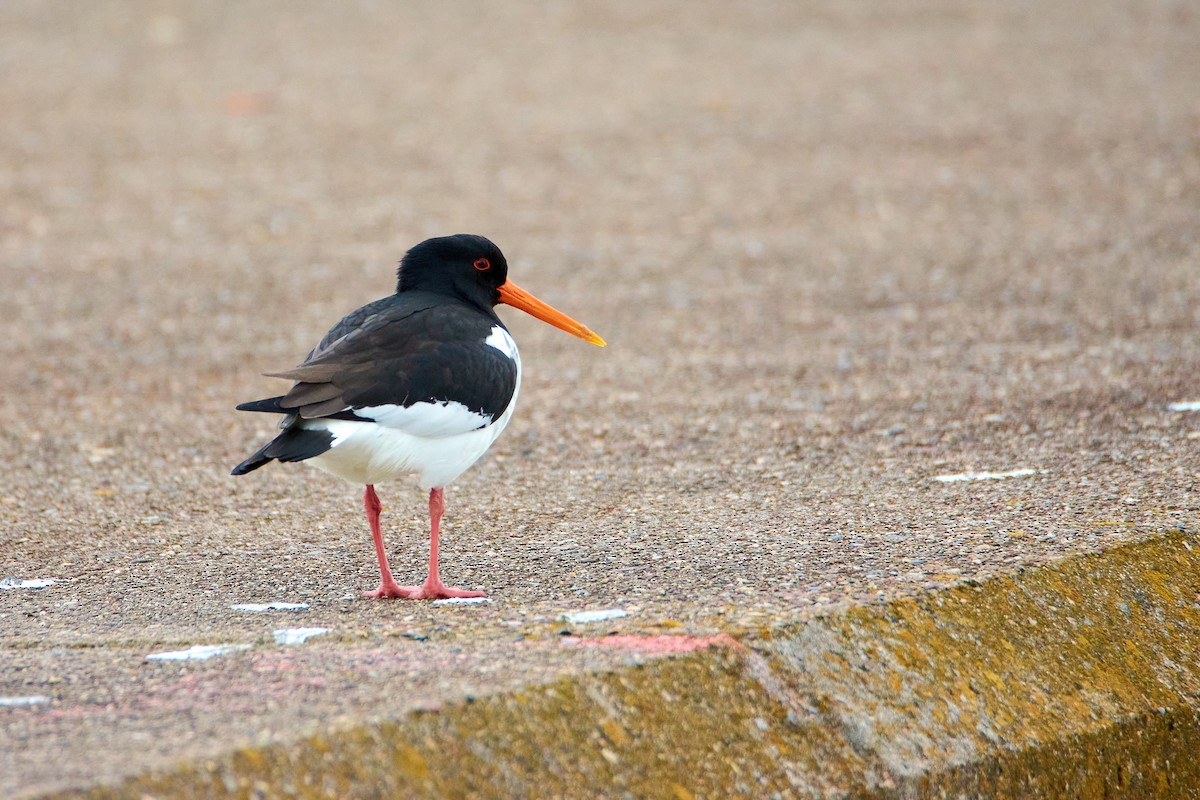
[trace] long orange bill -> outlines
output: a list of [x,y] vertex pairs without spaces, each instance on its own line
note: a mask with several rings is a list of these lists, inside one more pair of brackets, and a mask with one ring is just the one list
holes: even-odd
[[528,292],[515,285],[510,279],[499,287],[500,302],[510,305],[558,328],[598,346],[606,346],[606,341],[582,324],[540,300]]

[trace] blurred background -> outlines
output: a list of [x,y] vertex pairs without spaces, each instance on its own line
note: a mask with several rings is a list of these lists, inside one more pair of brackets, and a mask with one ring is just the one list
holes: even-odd
[[[589,591],[614,563],[635,573],[655,554],[714,587],[784,588],[791,600],[855,591],[854,576],[872,571],[871,592],[985,566],[973,549],[982,536],[1004,564],[1098,541],[1112,532],[1078,522],[1081,505],[1124,529],[1151,530],[1192,512],[1177,470],[1195,447],[1162,404],[1196,394],[1200,237],[1200,15],[1193,3],[948,3],[922,2],[584,3],[6,3],[0,11],[0,366],[3,570],[24,574],[82,560],[106,571],[139,556],[187,570],[197,549],[248,553],[249,542],[302,530],[351,554],[366,542],[351,488],[309,470],[277,468],[237,482],[225,474],[274,424],[231,407],[280,388],[258,373],[293,366],[341,314],[393,290],[393,268],[406,248],[429,236],[470,231],[492,237],[507,253],[515,280],[598,330],[611,344],[600,352],[513,312],[505,313],[526,356],[522,409],[491,457],[464,479],[463,523],[483,538],[456,549],[472,579],[526,586],[536,567],[495,563],[514,530],[545,544],[571,534],[598,566],[579,572],[580,552],[547,557],[553,592]],[[1011,466],[1046,468],[1067,483],[967,511],[960,497],[927,488],[930,474]],[[858,564],[842,533],[872,545],[883,566],[859,565],[825,588],[794,569],[805,560]],[[397,525],[422,530],[422,505],[397,487]],[[1042,522],[1059,537],[1032,547],[1007,535]],[[913,557],[887,535],[932,548]],[[612,554],[589,551],[591,541],[620,543]]]

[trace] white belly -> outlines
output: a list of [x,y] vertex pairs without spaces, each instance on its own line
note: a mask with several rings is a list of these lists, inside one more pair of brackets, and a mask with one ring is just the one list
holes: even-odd
[[334,433],[336,444],[323,454],[308,459],[306,463],[355,483],[374,484],[397,479],[415,472],[424,488],[444,487],[462,474],[484,454],[506,426],[515,404],[511,404],[504,415],[486,428],[439,438],[428,438],[373,423],[339,420],[321,421],[320,427]]
[[377,484],[416,473],[423,488],[444,487],[461,475],[483,455],[506,427],[515,409],[520,386],[521,364],[515,344],[504,329],[497,328],[503,335],[505,346],[516,363],[517,377],[512,398],[500,417],[483,427],[487,418],[469,411],[459,403],[419,403],[409,407],[384,406],[360,410],[355,413],[374,418],[376,422],[324,419],[303,420],[299,424],[308,429],[326,430],[333,434],[333,443],[329,450],[304,462],[335,475],[358,484]]

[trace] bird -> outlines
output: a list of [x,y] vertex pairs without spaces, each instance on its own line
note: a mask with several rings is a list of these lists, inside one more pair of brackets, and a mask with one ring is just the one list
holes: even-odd
[[[439,574],[439,527],[445,508],[444,489],[484,455],[508,424],[516,406],[521,380],[521,359],[515,341],[494,309],[499,304],[510,305],[601,348],[607,343],[588,328],[508,280],[508,263],[495,243],[480,235],[460,234],[428,239],[409,249],[398,264],[396,292],[353,311],[332,327],[298,367],[265,375],[294,381],[285,394],[237,405],[237,411],[281,413],[280,433],[231,470],[233,475],[244,475],[273,461],[305,463],[364,487],[363,502],[380,572],[379,588],[362,593],[369,598],[447,599],[485,597],[484,592],[446,586]],[[389,566],[380,523],[382,506],[374,485],[414,474],[428,494],[430,550],[427,578],[420,585],[398,585]]]

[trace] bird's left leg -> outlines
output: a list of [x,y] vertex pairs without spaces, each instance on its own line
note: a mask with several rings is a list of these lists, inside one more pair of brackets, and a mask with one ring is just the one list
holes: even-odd
[[429,569],[428,577],[421,586],[401,587],[412,592],[404,596],[417,599],[474,598],[487,596],[484,592],[446,586],[440,579],[438,566],[439,556],[439,535],[440,521],[445,509],[444,491],[441,487],[430,490],[429,503],[431,534]]

